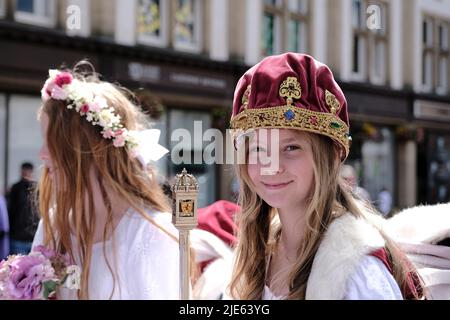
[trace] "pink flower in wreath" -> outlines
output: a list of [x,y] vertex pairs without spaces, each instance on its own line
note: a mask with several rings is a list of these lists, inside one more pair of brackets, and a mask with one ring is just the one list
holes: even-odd
[[62,72],[58,74],[55,79],[55,84],[58,86],[62,88],[64,85],[68,85],[72,83],[73,79],[73,77],[70,73],[66,72]]
[[41,96],[44,102],[48,101],[51,97],[53,88],[55,87],[55,83],[50,79],[47,79],[47,80],[44,86],[41,91]]
[[85,114],[89,112],[90,111],[90,107],[89,104],[86,103],[85,105],[84,103],[80,110],[81,112]]
[[103,133],[103,137],[106,139],[110,139],[114,137],[114,132],[110,129],[106,129]]
[[54,99],[59,100],[66,100],[68,96],[68,94],[65,90],[60,87],[55,85],[51,93],[51,97]]
[[101,108],[98,102],[94,101],[95,102],[89,103],[89,106],[90,110],[96,113],[99,113],[101,110]]
[[115,147],[122,147],[124,146],[126,141],[125,142],[125,137],[122,135],[118,135],[120,136],[115,136],[114,141],[113,143]]

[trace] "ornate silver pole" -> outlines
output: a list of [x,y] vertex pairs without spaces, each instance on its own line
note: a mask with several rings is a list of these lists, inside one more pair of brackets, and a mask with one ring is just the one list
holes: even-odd
[[183,169],[182,173],[176,175],[174,184],[171,186],[172,196],[172,222],[179,231],[180,266],[180,299],[187,300],[190,298],[190,244],[189,236],[190,230],[194,229],[197,225],[197,197],[199,189],[196,178],[192,175],[187,173],[186,169]]

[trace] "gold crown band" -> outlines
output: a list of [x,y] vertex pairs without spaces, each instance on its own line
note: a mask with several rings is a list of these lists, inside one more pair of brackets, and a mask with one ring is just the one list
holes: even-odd
[[288,105],[274,107],[264,108],[245,109],[231,119],[231,129],[233,129],[233,139],[237,138],[237,136],[251,129],[263,128],[294,129],[302,130],[314,133],[325,135],[340,143],[345,148],[345,158],[349,155],[350,142],[349,129],[346,123],[341,120],[335,114],[319,112]]

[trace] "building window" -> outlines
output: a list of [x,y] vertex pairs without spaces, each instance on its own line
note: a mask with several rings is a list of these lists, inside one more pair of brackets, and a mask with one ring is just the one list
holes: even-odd
[[448,23],[441,22],[438,27],[438,65],[437,88],[437,92],[441,94],[446,94],[448,91],[448,76],[450,72],[448,61],[449,61],[449,49],[448,44],[449,40]]
[[[353,33],[352,66],[353,79],[359,81],[365,81],[370,80],[372,83],[381,85],[386,83],[387,73],[389,60],[388,57],[388,30],[387,17],[388,9],[386,4],[380,1],[352,0],[352,23]],[[374,11],[367,9],[375,7]]]
[[433,20],[430,18],[425,18],[422,23],[422,43],[423,47],[422,62],[422,83],[424,91],[431,91],[433,84],[433,58],[434,52],[433,29]]
[[20,179],[20,164],[25,161],[33,163],[36,167],[41,163],[39,159],[39,151],[42,144],[42,139],[41,135],[36,133],[40,132],[40,125],[36,117],[40,107],[40,98],[32,96],[11,95],[9,102],[9,131],[8,135],[9,139],[7,155],[8,157],[8,178],[7,180],[8,186]]
[[185,168],[188,172],[192,174],[197,178],[200,190],[203,190],[198,195],[198,207],[204,207],[209,205],[216,200],[216,171],[215,166],[207,164],[204,157],[205,149],[211,142],[205,141],[198,141],[189,135],[181,138],[176,131],[182,130],[193,133],[200,128],[211,128],[212,124],[212,118],[210,112],[198,111],[188,111],[184,109],[170,109],[168,113],[169,120],[168,125],[169,132],[171,132],[169,149],[171,150],[171,157],[172,161],[169,161],[169,171],[168,176],[174,176],[179,173]]
[[16,0],[16,8],[14,16],[16,21],[24,23],[37,25],[47,27],[54,27],[56,24],[56,0]]
[[168,12],[167,1],[159,0],[138,0],[138,15],[137,19],[138,37],[138,41],[145,44],[160,46],[166,46],[167,44]]
[[195,52],[201,52],[201,37],[202,27],[201,0],[177,0],[175,3],[174,40],[174,48],[179,50]]
[[262,56],[266,56],[280,53],[285,51],[298,52],[305,52],[307,49],[307,24],[308,0],[265,0],[264,5],[263,25],[261,43],[261,52]]
[[393,195],[396,188],[395,171],[394,165],[395,159],[395,138],[393,128],[385,126],[380,126],[370,123],[366,123],[354,122],[352,132],[352,149],[346,162],[355,168],[360,185],[369,193],[372,204],[379,205],[378,198],[379,193],[385,188]]
[[367,43],[367,33],[365,29],[364,19],[365,15],[364,5],[364,1],[360,0],[353,0],[352,5],[352,16],[353,38],[352,61],[352,70],[354,78],[360,80],[364,80],[366,76],[366,61],[367,55],[366,51]]
[[5,0],[0,0],[0,18],[3,18],[6,14],[6,7]]
[[450,201],[450,136],[444,133],[434,132],[429,132],[427,139],[427,167],[428,181],[426,191],[426,202],[430,204],[445,203]]
[[434,91],[439,94],[448,94],[449,85],[448,76],[450,72],[449,63],[450,56],[449,43],[449,23],[445,21],[441,21],[430,17],[424,17],[422,24],[422,89],[427,92]]

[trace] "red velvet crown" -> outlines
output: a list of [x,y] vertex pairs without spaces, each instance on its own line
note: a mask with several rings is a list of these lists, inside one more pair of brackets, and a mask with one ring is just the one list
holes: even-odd
[[247,71],[240,79],[235,90],[231,122],[234,138],[250,129],[265,128],[296,129],[326,135],[342,146],[344,153],[342,158],[344,159],[348,156],[350,143],[348,111],[345,97],[341,89],[336,82],[329,68],[308,55],[293,53],[287,53],[279,55],[267,57]]

